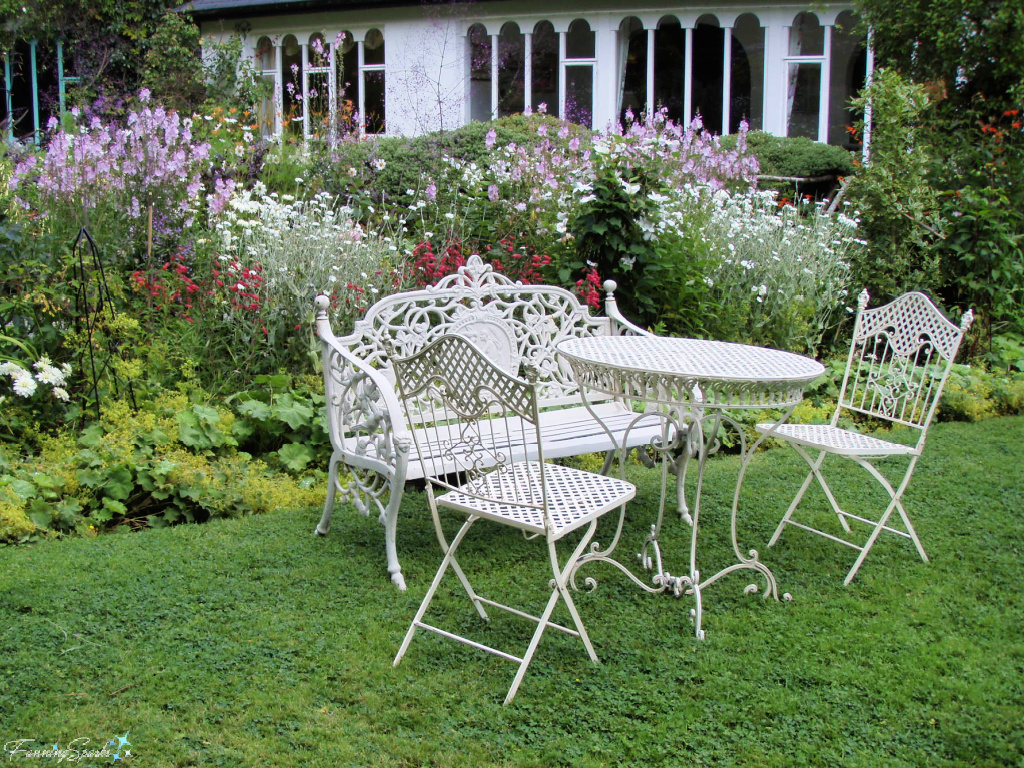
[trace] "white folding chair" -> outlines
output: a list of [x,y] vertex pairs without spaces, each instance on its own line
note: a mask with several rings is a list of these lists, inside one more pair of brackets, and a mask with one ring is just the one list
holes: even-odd
[[[592,662],[599,661],[567,587],[568,573],[593,536],[599,517],[635,497],[635,487],[624,481],[545,462],[541,448],[535,371],[528,371],[526,380],[511,376],[486,358],[468,339],[457,335],[444,335],[409,358],[393,360],[397,390],[409,413],[419,413],[419,425],[412,432],[418,453],[425,465],[429,506],[444,557],[393,662],[398,666],[418,629],[427,630],[518,663],[518,670],[503,703],[512,702],[545,629],[550,627],[580,638]],[[544,537],[553,574],[552,593],[539,617],[477,595],[456,557],[456,551],[473,524],[481,519],[521,529],[527,538]],[[479,615],[486,620],[485,605],[500,609],[538,623],[522,657],[501,651],[426,623],[423,619],[447,570],[452,569]],[[449,544],[442,529],[439,508],[448,508],[466,516],[466,520]],[[567,534],[585,527],[580,540],[564,565],[560,565],[555,545]],[[559,598],[566,604],[574,629],[550,621]]]
[[[849,585],[881,532],[887,531],[912,540],[924,562],[929,560],[901,501],[924,447],[926,434],[960,343],[974,316],[968,309],[958,326],[947,319],[928,297],[918,292],[907,293],[885,306],[867,310],[868,292],[860,294],[853,339],[835,413],[828,425],[757,424],[757,429],[790,444],[810,466],[809,473],[768,544],[773,547],[786,525],[810,531],[857,550],[860,554],[843,582]],[[843,511],[821,472],[825,458],[832,453],[858,463],[887,491],[890,501],[878,520]],[[851,534],[850,519],[871,527],[870,534],[862,545],[794,520],[793,515],[813,480],[817,480],[845,532]],[[916,430],[917,438],[913,445],[903,445],[837,427],[842,414],[859,414]],[[881,458],[905,456],[909,462],[901,480],[892,483],[873,463]],[[887,525],[894,510],[899,514],[904,530]]]

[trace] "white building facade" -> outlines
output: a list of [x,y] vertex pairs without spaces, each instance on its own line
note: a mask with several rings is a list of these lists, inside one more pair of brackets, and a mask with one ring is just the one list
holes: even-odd
[[369,2],[291,0],[256,3],[231,0],[196,0],[191,7],[205,39],[222,39],[243,31],[245,51],[272,92],[261,115],[266,133],[288,132],[310,138],[348,126],[369,134],[412,135],[539,109],[600,130],[632,114],[663,108],[673,120],[687,122],[699,114],[706,128],[720,135],[737,131],[740,121],[778,136],[800,136],[852,148],[849,102],[870,75],[870,53],[851,6],[798,3],[649,4],[629,6],[608,0],[511,2],[504,0],[458,4],[380,6]]

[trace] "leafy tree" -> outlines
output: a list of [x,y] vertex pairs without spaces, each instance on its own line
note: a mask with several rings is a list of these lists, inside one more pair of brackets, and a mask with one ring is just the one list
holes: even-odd
[[0,0],[0,17],[8,19],[5,25],[8,46],[16,38],[62,39],[65,43],[65,54],[69,72],[81,78],[79,89],[80,98],[87,99],[105,95],[115,100],[136,92],[140,86],[145,56],[151,45],[150,40],[167,11],[179,4],[176,0],[34,0]]
[[851,193],[864,212],[871,248],[860,278],[886,292],[912,287],[933,288],[949,306],[975,308],[974,341],[992,344],[1004,333],[1024,340],[1024,200],[1024,119],[1024,3],[1001,0],[858,0],[861,16],[871,28],[879,64],[889,72],[881,74],[873,103],[872,164],[851,187]]
[[883,65],[893,67],[920,83],[931,82],[946,98],[947,108],[957,109],[974,104],[978,98],[994,103],[994,108],[1012,108],[1011,101],[1024,99],[1024,4],[1002,0],[858,0],[860,14],[873,30],[873,42],[878,58]]
[[171,12],[163,16],[147,43],[148,47],[144,60],[142,74],[142,85],[150,89],[154,101],[166,107],[189,112],[206,99],[206,87],[200,53],[200,37],[198,27],[181,14]]

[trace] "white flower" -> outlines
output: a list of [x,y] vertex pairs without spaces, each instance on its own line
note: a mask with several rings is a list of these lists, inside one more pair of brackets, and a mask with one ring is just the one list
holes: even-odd
[[28,373],[16,363],[8,361],[0,364],[0,375],[8,375],[17,377],[19,375],[25,375]]
[[26,372],[25,375],[15,376],[13,384],[13,388],[15,393],[20,396],[26,398],[30,397],[36,391],[37,385],[36,381],[29,375]]
[[41,368],[36,375],[36,378],[39,382],[53,386],[61,386],[65,383],[63,374],[60,370],[50,365]]
[[68,402],[70,398],[69,399],[69,394],[64,388],[60,387],[54,387],[53,394],[55,398],[64,402]]
[[378,171],[383,171],[386,165],[386,161],[380,158],[375,158],[371,163],[372,167]]

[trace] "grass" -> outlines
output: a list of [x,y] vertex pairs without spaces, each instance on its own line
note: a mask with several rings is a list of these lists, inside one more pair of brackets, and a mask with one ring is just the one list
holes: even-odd
[[[690,599],[643,594],[608,566],[590,567],[601,586],[577,600],[603,664],[593,667],[576,639],[548,633],[514,703],[500,706],[515,669],[511,664],[439,638],[420,635],[397,670],[390,661],[440,558],[421,494],[408,494],[398,539],[409,592],[395,591],[383,569],[383,533],[376,523],[340,509],[329,538],[311,536],[320,510],[310,509],[161,530],[0,549],[0,744],[23,738],[43,746],[89,737],[93,745],[129,730],[133,764],[148,766],[714,766],[1024,766],[1023,477],[1019,469],[1024,418],[1007,418],[976,424],[937,424],[908,496],[908,508],[933,561],[922,564],[907,541],[883,538],[849,588],[841,584],[854,552],[794,529],[773,549],[763,548],[801,476],[796,453],[777,449],[755,457],[745,487],[741,543],[758,548],[794,601],[775,604],[741,592],[750,579],[734,574],[707,589],[704,643],[695,642],[689,620]],[[481,523],[466,542],[461,558],[483,594],[539,607],[546,597],[543,546]],[[725,505],[738,462],[726,457],[709,465],[701,545],[705,572],[725,564],[729,553]],[[514,652],[524,647],[531,627],[501,614],[483,629],[454,589],[441,602],[433,620]],[[620,552],[635,552],[657,498],[656,473],[637,467],[631,476],[640,486]],[[688,541],[686,526],[670,519],[663,538],[667,568],[681,573]],[[863,476],[838,465],[839,493],[863,493]]]

